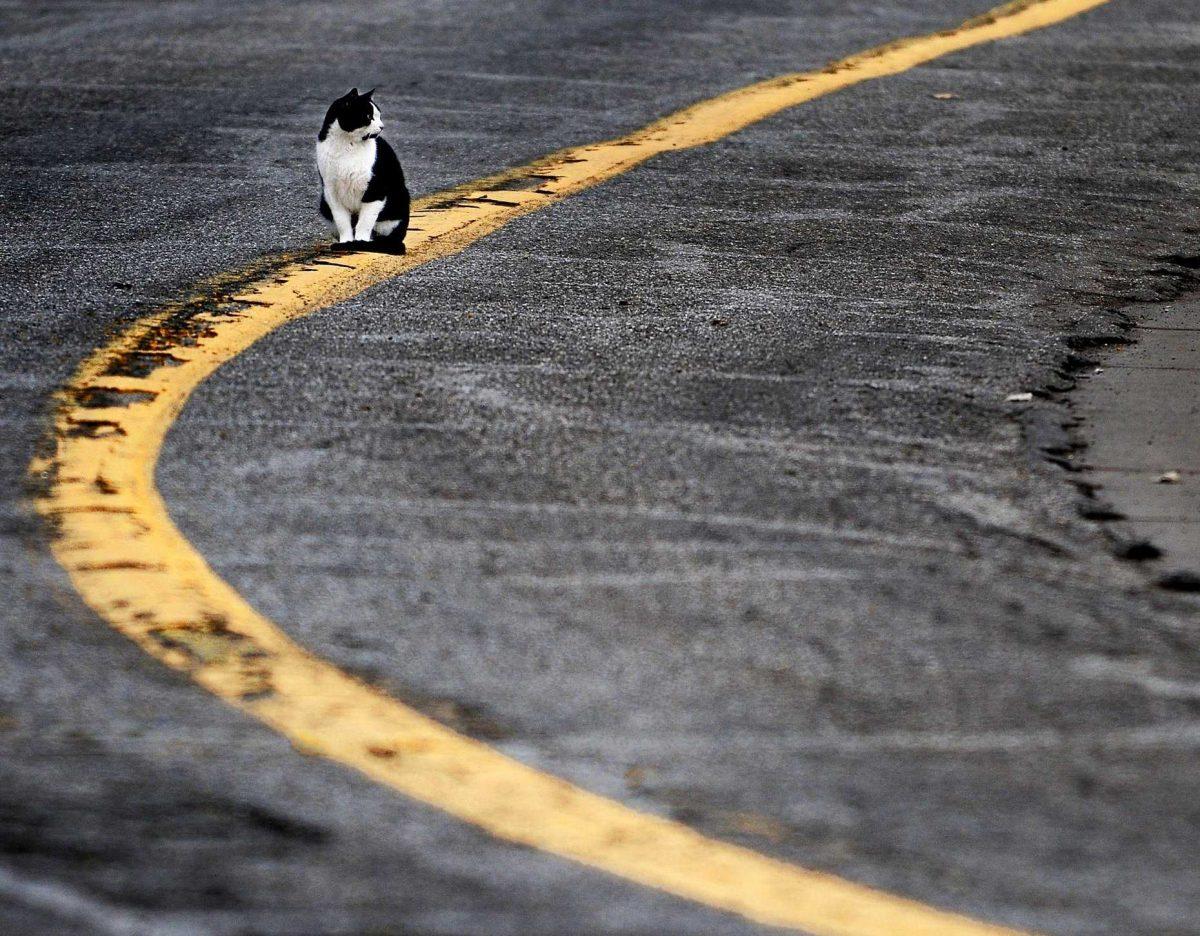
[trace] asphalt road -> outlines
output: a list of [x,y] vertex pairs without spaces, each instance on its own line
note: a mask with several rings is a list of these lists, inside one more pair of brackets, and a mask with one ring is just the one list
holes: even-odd
[[[672,155],[506,228],[475,246],[270,335],[201,388],[170,435],[158,478],[175,520],[222,576],[308,648],[398,697],[526,762],[644,810],[675,817],[711,836],[984,919],[1054,934],[1183,934],[1200,932],[1197,597],[1158,590],[1140,567],[1118,560],[1069,473],[1042,456],[1061,449],[1072,373],[1127,330],[1130,303],[1169,299],[1195,288],[1190,268],[1161,259],[1198,254],[1200,12],[1163,0],[1116,0],[1075,20],[825,97],[704,149]],[[86,610],[49,554],[24,481],[56,388],[107,335],[206,277],[320,238],[310,147],[326,103],[351,85],[373,86],[415,192],[430,192],[571,144],[611,137],[698,98],[981,13],[980,3],[457,3],[60,4],[0,7],[2,253],[0,411],[0,931],[495,934],[750,934],[746,922],[492,838],[294,748],[148,657]]]

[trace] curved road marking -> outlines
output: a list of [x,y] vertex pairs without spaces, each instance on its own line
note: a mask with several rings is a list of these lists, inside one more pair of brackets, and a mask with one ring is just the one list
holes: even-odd
[[36,506],[54,528],[53,551],[88,606],[146,651],[290,739],[300,750],[340,762],[402,793],[492,833],[763,924],[802,929],[825,936],[997,936],[1013,932],[704,837],[682,824],[641,813],[521,764],[373,690],[298,646],[216,575],[172,523],[154,482],[155,464],[166,433],[195,387],[230,359],[282,324],[334,304],[418,265],[453,254],[508,222],[627,171],[656,154],[710,143],[784,109],[866,80],[894,74],[954,51],[1051,25],[1106,2],[1102,0],[1021,0],[972,19],[953,30],[892,42],[813,71],[768,80],[686,108],[617,140],[571,149],[417,203],[407,257],[357,253],[323,261],[317,250],[277,259],[208,287],[205,295],[146,317],[87,358],[59,396],[47,453],[30,466],[40,490]]

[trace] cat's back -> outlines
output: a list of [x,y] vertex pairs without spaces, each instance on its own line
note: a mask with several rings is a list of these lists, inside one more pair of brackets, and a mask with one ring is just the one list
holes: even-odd
[[387,141],[381,137],[376,140],[378,146],[374,167],[374,176],[390,188],[405,188],[405,180],[403,170],[398,156],[395,151]]

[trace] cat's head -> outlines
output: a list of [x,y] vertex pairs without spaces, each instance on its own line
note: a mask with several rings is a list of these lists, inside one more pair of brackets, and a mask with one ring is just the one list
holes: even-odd
[[380,111],[372,99],[374,89],[363,94],[359,93],[357,88],[352,88],[347,94],[334,101],[327,113],[322,134],[335,127],[344,133],[365,140],[377,135],[384,129]]

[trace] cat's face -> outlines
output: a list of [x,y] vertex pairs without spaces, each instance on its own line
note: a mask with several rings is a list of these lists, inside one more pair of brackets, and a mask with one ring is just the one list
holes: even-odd
[[377,135],[383,128],[380,111],[371,99],[375,89],[359,95],[357,88],[353,88],[350,92],[333,102],[330,113],[339,127],[346,133],[360,135],[365,138],[370,135]]

